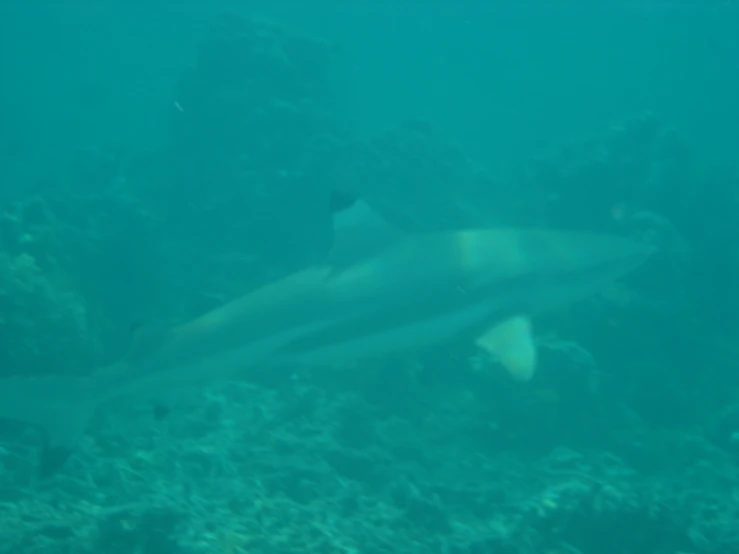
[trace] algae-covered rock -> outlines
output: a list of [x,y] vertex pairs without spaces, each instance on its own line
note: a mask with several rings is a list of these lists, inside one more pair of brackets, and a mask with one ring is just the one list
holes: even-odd
[[168,183],[145,193],[160,214],[189,237],[188,252],[221,255],[239,251],[258,258],[271,266],[292,267],[313,261],[328,250],[331,238],[329,174],[344,141],[346,124],[337,97],[337,80],[334,76],[339,62],[334,48],[324,40],[291,34],[276,23],[227,15],[218,19],[203,39],[195,66],[180,79],[173,115],[173,172]]
[[28,254],[11,255],[0,252],[0,371],[4,374],[83,374],[89,372],[99,352],[99,346],[91,331],[85,304],[79,293],[65,286],[62,280],[56,280],[42,272],[34,258]]

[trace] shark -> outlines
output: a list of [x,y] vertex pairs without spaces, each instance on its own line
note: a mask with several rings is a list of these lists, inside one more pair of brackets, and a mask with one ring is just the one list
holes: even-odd
[[[0,378],[0,416],[42,428],[47,441],[40,457],[40,473],[47,477],[62,467],[85,432],[92,417],[102,407],[125,397],[153,401],[174,391],[231,378],[248,378],[250,371],[266,371],[328,364],[335,365],[420,353],[447,343],[469,341],[500,362],[512,377],[523,382],[532,378],[536,367],[536,350],[530,319],[538,314],[563,307],[597,292],[642,264],[651,254],[653,248],[627,238],[589,233],[527,228],[476,228],[397,235],[357,248],[336,248],[337,256],[268,283],[212,311],[169,330],[131,356],[84,377]],[[343,228],[351,236],[351,224]]]

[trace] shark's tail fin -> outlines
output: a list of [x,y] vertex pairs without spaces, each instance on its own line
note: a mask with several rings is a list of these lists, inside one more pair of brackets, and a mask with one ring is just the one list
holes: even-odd
[[52,377],[34,379],[13,377],[0,379],[0,418],[10,419],[31,424],[42,428],[46,434],[46,444],[41,456],[39,472],[43,476],[48,476],[62,466],[82,436],[101,399],[98,380],[86,378]]

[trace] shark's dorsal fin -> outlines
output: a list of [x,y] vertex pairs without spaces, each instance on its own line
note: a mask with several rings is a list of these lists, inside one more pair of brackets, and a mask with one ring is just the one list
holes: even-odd
[[[403,236],[402,232],[394,226],[390,224],[360,198],[350,202],[346,198],[342,209],[336,209],[333,214],[334,228],[333,242],[328,261],[335,269],[334,273],[359,261],[375,255],[395,242]],[[334,203],[339,201],[332,199],[332,209],[335,209]]]
[[523,316],[517,316],[489,329],[476,340],[476,345],[500,362],[514,379],[521,381],[529,381],[535,372],[537,357],[536,349],[532,335],[532,328],[530,320]]

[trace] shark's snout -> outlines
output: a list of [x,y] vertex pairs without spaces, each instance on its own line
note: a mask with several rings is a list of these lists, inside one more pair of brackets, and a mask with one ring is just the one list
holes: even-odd
[[521,259],[526,260],[521,277],[529,292],[527,303],[532,312],[545,311],[564,304],[584,298],[602,289],[637,268],[650,257],[654,249],[649,245],[623,237],[585,233],[549,232],[533,232],[520,234]]

